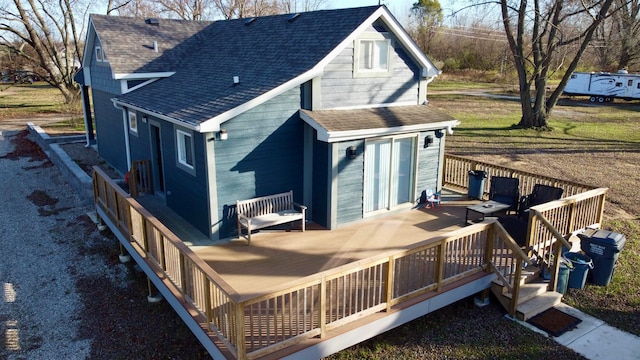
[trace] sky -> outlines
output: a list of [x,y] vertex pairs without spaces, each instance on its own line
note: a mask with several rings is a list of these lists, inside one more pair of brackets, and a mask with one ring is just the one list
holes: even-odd
[[[330,0],[330,5],[326,6],[326,8],[342,8],[357,7],[378,5],[379,3],[386,5],[391,12],[402,24],[406,25],[410,10],[413,4],[419,0]],[[450,14],[455,9],[460,7],[456,0],[439,0],[441,6],[444,11],[445,15]]]

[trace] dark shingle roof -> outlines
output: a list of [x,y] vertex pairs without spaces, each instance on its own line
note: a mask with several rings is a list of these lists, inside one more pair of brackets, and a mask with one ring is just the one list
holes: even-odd
[[[177,70],[179,64],[186,55],[186,49],[197,33],[212,23],[208,21],[201,22],[167,19],[160,19],[157,25],[146,23],[144,19],[91,14],[91,21],[102,44],[103,50],[115,74],[146,73],[173,71]],[[153,50],[153,41],[158,43],[158,53]]]
[[417,105],[413,106],[402,106],[378,108],[373,108],[349,110],[319,110],[315,111],[305,110],[300,110],[328,132],[355,131],[364,130],[406,127],[448,122],[450,121],[455,122],[455,118],[440,110],[432,106],[424,105]]
[[[168,78],[159,80],[138,90],[119,96],[118,101],[194,125],[199,124],[249,101],[309,71],[350,35],[380,7],[376,6],[350,9],[326,10],[304,13],[290,22],[290,15],[280,15],[257,18],[248,24],[246,19],[218,21],[203,29],[192,43],[185,47],[187,54],[176,74]],[[233,76],[240,76],[240,85],[233,86]]]

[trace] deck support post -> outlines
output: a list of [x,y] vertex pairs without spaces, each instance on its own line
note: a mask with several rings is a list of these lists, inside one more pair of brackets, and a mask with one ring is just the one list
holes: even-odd
[[118,242],[120,249],[119,261],[122,263],[128,263],[130,260],[131,262],[131,256],[127,253],[122,244],[123,243]]
[[474,302],[475,306],[480,307],[484,307],[490,304],[490,288],[488,288],[480,292],[478,296],[474,297]]
[[154,286],[151,281],[147,276],[148,289],[148,293],[147,300],[150,303],[156,303],[160,302],[163,298],[162,294],[158,292],[155,296],[154,293]]

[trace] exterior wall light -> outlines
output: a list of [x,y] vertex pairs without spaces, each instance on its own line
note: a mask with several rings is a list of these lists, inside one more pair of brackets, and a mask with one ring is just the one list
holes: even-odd
[[351,146],[347,148],[347,156],[351,159],[355,159],[357,156],[357,149],[355,146]]
[[434,139],[432,135],[427,135],[424,139],[424,143],[423,148],[428,148],[434,141]]
[[225,129],[221,129],[218,134],[220,140],[227,140],[228,138],[228,133]]

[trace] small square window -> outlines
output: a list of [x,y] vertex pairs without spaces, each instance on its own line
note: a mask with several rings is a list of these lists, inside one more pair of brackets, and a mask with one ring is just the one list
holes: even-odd
[[370,71],[385,72],[389,70],[389,39],[384,39],[382,40],[360,40],[359,44],[359,48],[358,71]]
[[354,43],[354,52],[353,73],[354,77],[387,77],[392,76],[393,46],[392,38],[386,33],[372,32],[368,32],[361,35]]
[[137,125],[137,117],[135,113],[135,112],[130,111],[128,112],[129,124],[129,130],[134,133],[136,133],[138,132]]
[[632,87],[633,83],[633,80],[628,80],[628,85],[626,86]]
[[177,142],[178,162],[183,165],[190,169],[194,169],[194,153],[193,146],[192,135],[184,131],[180,130],[176,130],[177,132]]
[[104,60],[103,52],[102,51],[101,47],[96,47],[95,49],[96,61],[99,62],[103,62]]

